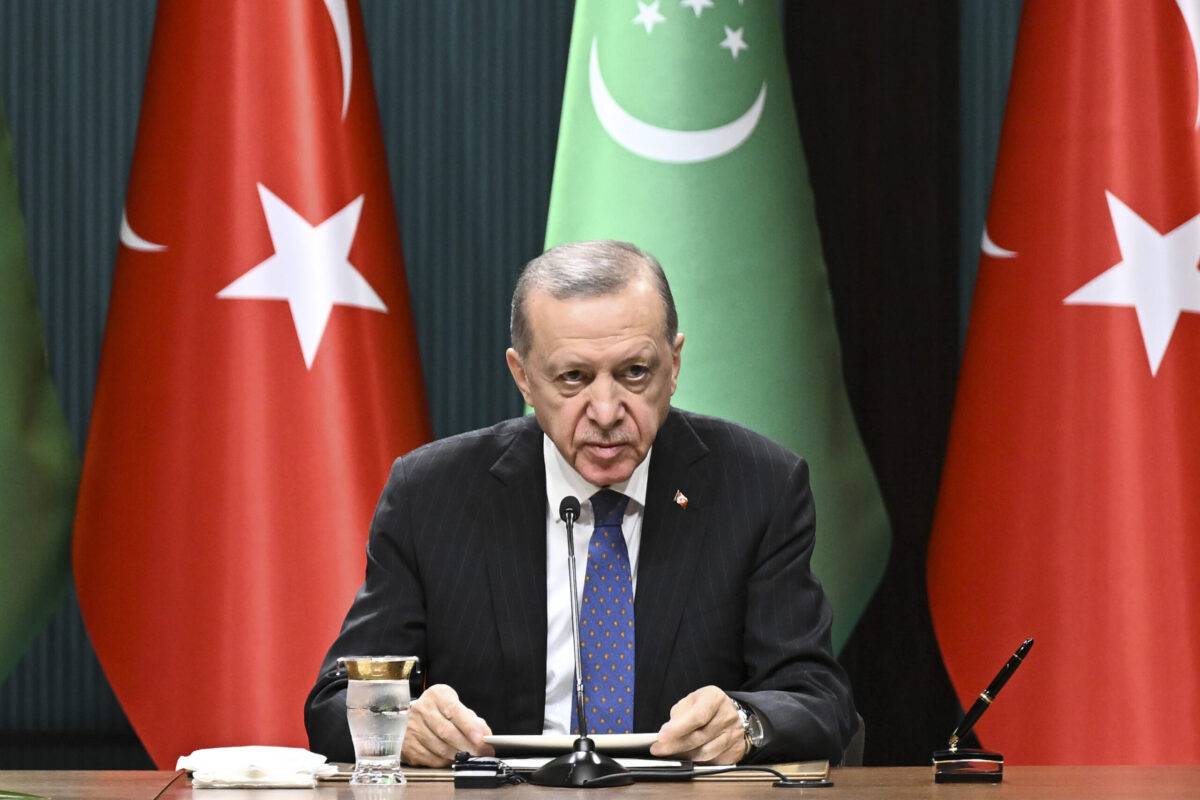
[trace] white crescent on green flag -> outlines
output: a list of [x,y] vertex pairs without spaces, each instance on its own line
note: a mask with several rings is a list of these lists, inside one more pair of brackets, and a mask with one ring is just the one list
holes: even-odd
[[69,582],[69,546],[77,464],[60,406],[50,381],[33,280],[26,263],[21,217],[7,125],[0,105],[0,682],[4,679],[55,608]]
[[852,416],[842,376],[839,346],[805,163],[792,102],[776,3],[771,0],[654,0],[579,0],[576,6],[545,246],[588,239],[626,239],[659,257],[670,279],[686,340],[676,406],[738,421],[794,450],[809,460],[819,523],[814,568],[834,605],[834,648],[841,649],[883,574],[890,547],[890,531],[878,487]]

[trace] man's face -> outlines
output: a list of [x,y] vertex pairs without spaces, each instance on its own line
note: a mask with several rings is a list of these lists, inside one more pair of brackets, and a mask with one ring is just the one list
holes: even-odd
[[599,297],[583,297],[558,300],[543,291],[530,292],[525,309],[533,339],[523,360],[511,347],[506,354],[508,366],[527,404],[531,405],[541,426],[574,469],[593,485],[604,486],[625,481],[645,458],[666,415],[676,386],[684,337],[679,333],[672,344],[665,340],[664,304],[648,279],[637,277],[618,293]]

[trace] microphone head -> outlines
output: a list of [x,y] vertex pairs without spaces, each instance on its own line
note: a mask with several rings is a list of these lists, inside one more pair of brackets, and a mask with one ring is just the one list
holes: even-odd
[[559,508],[559,515],[561,519],[565,521],[569,518],[573,521],[579,518],[581,508],[580,501],[574,496],[568,495],[561,500]]

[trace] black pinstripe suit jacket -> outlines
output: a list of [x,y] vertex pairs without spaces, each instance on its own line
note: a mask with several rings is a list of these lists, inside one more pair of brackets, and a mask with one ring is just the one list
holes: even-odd
[[[836,762],[853,731],[855,716],[847,677],[830,653],[830,606],[809,568],[814,538],[814,513],[806,462],[768,439],[728,422],[672,409],[656,438],[651,458],[635,603],[636,626],[635,731],[655,731],[668,719],[671,706],[690,691],[713,683],[758,710],[770,737],[757,762],[827,757]],[[544,713],[546,648],[546,502],[541,430],[532,415],[435,442],[396,461],[376,511],[369,539],[367,574],[305,706],[311,748],[336,760],[354,761],[344,707],[345,678],[336,674],[336,658],[341,655],[414,654],[421,657],[428,683],[446,683],[498,733],[541,733]],[[690,499],[686,509],[672,501],[677,489]]]

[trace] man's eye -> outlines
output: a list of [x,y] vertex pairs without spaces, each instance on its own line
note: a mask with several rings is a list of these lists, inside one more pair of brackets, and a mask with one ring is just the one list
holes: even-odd
[[581,371],[577,370],[569,370],[560,374],[560,380],[561,380],[567,383],[577,383],[583,380],[583,375]]
[[631,379],[638,380],[642,379],[649,375],[649,369],[646,365],[636,364],[627,368],[627,374]]

